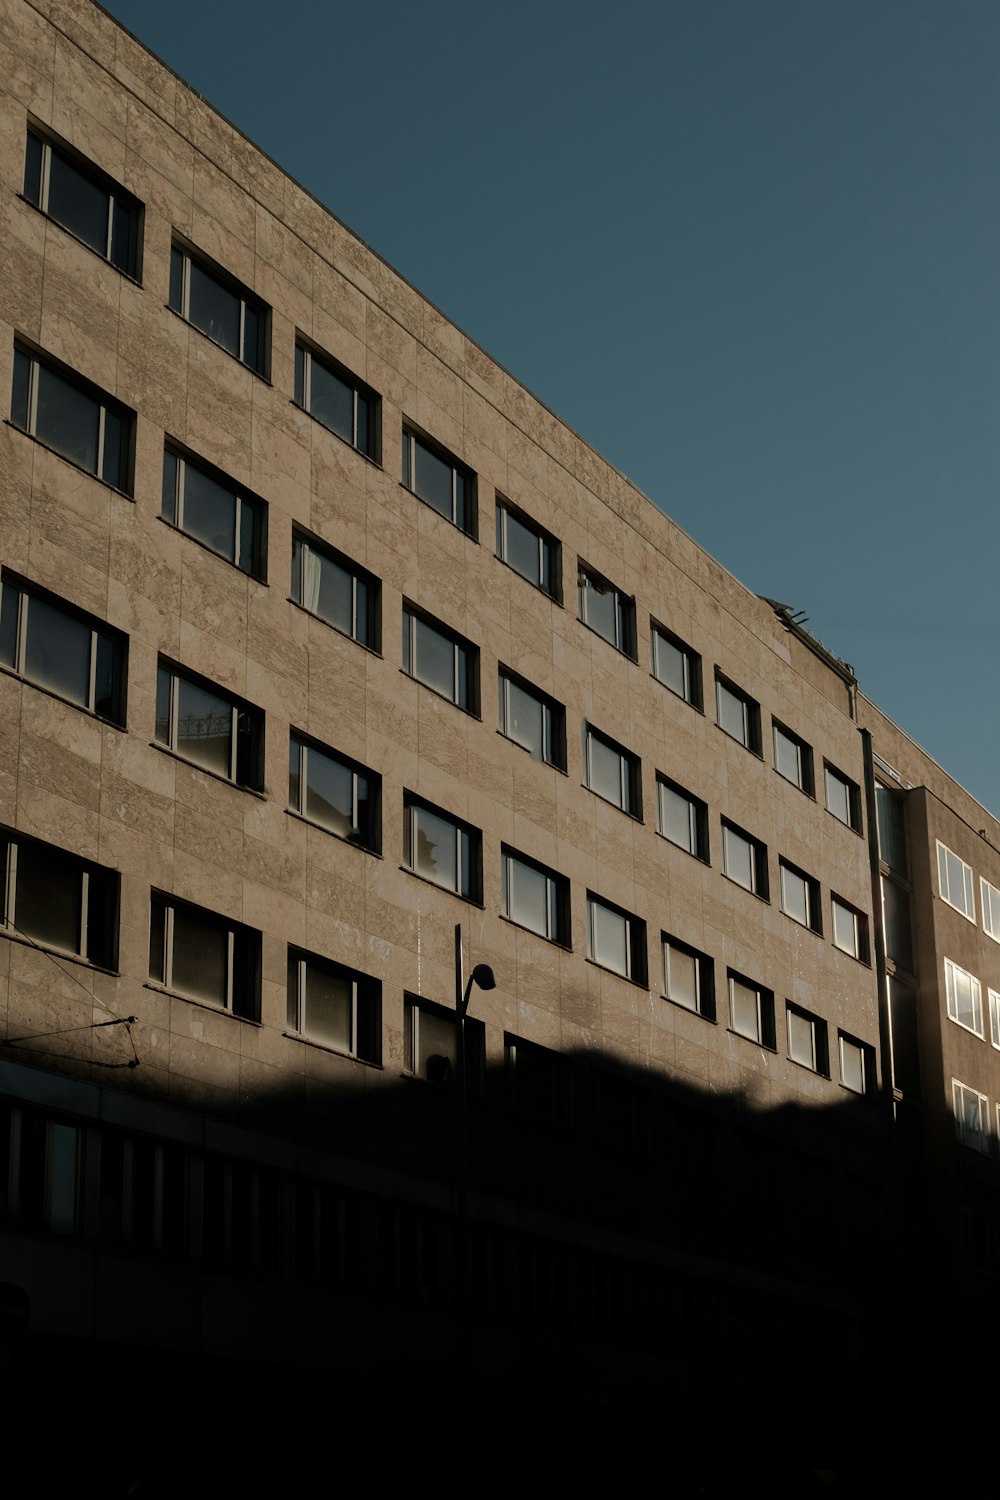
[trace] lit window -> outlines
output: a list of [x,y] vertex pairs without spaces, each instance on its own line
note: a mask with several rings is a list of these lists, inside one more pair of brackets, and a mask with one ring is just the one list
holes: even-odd
[[946,957],[944,963],[948,1016],[959,1025],[981,1037],[983,1036],[983,1025],[980,981]]
[[730,1019],[731,1029],[738,1034],[772,1050],[775,1046],[774,1013],[773,993],[730,971],[729,977]]
[[379,626],[379,580],[341,554],[297,533],[293,533],[291,591],[294,602],[357,642],[376,651],[380,649]]
[[857,832],[861,832],[861,813],[860,790],[857,784],[847,778],[830,765],[825,764],[825,775],[826,807],[837,819]]
[[641,820],[641,768],[639,759],[587,725],[586,730],[586,781],[588,787],[605,800],[636,818]]
[[502,913],[512,921],[549,940],[567,946],[569,941],[569,883],[564,878],[540,864],[504,848],[501,861]]
[[149,964],[149,979],[178,994],[210,1003],[245,1019],[259,1020],[260,1009],[261,933],[201,908],[155,892],[151,898]]
[[117,967],[119,884],[119,874],[22,835],[0,834],[0,917],[4,931],[25,937],[40,945],[68,953],[110,970]]
[[717,707],[717,723],[724,732],[757,755],[761,754],[760,710],[757,702],[734,685],[717,674],[716,685]]
[[769,889],[766,846],[743,831],[723,820],[722,824],[724,873],[729,878],[764,900],[769,899]]
[[0,662],[29,681],[123,728],[125,723],[127,645],[124,637],[64,604],[36,592],[4,576],[0,606]]
[[342,838],[374,852],[379,849],[379,822],[380,778],[360,765],[293,732],[290,736],[289,805],[295,812]]
[[980,890],[984,931],[996,941],[1000,942],[1000,891],[983,877],[980,878]]
[[664,996],[675,1004],[711,1020],[715,1020],[714,966],[711,958],[672,936],[663,935]]
[[402,438],[402,482],[404,486],[461,530],[474,537],[476,533],[476,488],[475,475],[444,448],[404,427]]
[[[455,1012],[429,1001],[407,996],[404,1001],[404,1066],[407,1072],[430,1083],[449,1086],[454,1082],[457,1066],[457,1033]],[[465,1059],[467,1087],[472,1095],[481,1094],[485,1070],[485,1029],[481,1021],[467,1015],[464,1023]]]
[[141,254],[142,208],[139,202],[78,153],[29,127],[25,155],[24,197],[118,269],[138,279]]
[[367,457],[379,461],[379,418],[380,404],[378,396],[342,366],[328,357],[322,357],[298,342],[295,351],[295,402],[328,429]]
[[781,909],[798,923],[818,933],[822,932],[820,894],[818,882],[782,859],[780,863]]
[[788,1053],[789,1058],[800,1065],[824,1076],[828,1075],[827,1031],[825,1022],[805,1011],[788,1003],[786,1010]]
[[463,709],[474,714],[478,712],[478,649],[466,640],[404,605],[403,614],[403,671]]
[[258,579],[265,577],[266,533],[266,505],[256,497],[244,492],[222,473],[169,447],[165,447],[161,510],[163,519],[234,564],[244,572]]
[[269,332],[270,310],[263,302],[219,267],[181,246],[174,245],[171,252],[169,307],[234,357],[265,378],[269,370]]
[[468,900],[479,901],[482,888],[481,865],[481,836],[479,831],[441,811],[412,797],[406,793],[404,810],[404,862],[408,869],[427,880]]
[[702,704],[701,659],[689,646],[664,628],[654,624],[652,628],[652,651],[653,673],[657,680],[687,702],[700,709]]
[[972,868],[938,840],[937,854],[940,892],[942,899],[975,923],[974,882]]
[[563,707],[505,669],[500,667],[498,682],[499,732],[529,752],[532,758],[565,769],[565,713]]
[[956,1139],[962,1144],[985,1154],[989,1152],[988,1098],[953,1078],[953,1101]]
[[775,721],[773,725],[774,757],[775,768],[781,776],[792,783],[810,796],[814,794],[813,761],[811,746]]
[[289,1029],[340,1052],[374,1063],[380,1061],[380,987],[377,982],[358,972],[314,955],[289,947],[287,982],[287,1021]]
[[244,787],[259,791],[262,786],[263,715],[260,710],[225,693],[217,688],[161,662],[157,674],[156,720],[155,737],[157,742],[204,769]]
[[633,599],[625,595],[604,578],[581,565],[578,576],[579,596],[579,618],[583,623],[624,654],[635,660],[635,604]]
[[646,946],[645,923],[631,914],[593,895],[588,892],[588,956],[597,963],[639,984],[646,985]]
[[841,1080],[843,1086],[851,1091],[860,1095],[866,1095],[870,1092],[874,1082],[874,1059],[870,1048],[841,1031],[838,1035],[839,1045]]
[[658,832],[682,849],[707,863],[709,858],[707,805],[664,777],[657,777],[658,810]]
[[126,494],[132,494],[135,413],[60,364],[15,345],[12,390],[11,423],[76,466]]
[[498,500],[496,510],[496,555],[516,572],[554,599],[559,600],[561,596],[559,565],[560,550],[558,542],[546,531],[505,501]]
[[869,963],[868,919],[865,914],[852,906],[836,895],[831,895],[833,932],[832,937],[834,945],[864,963]]

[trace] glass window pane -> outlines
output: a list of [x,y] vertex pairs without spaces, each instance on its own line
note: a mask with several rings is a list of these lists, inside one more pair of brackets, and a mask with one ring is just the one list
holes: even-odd
[[725,732],[742,743],[748,744],[748,735],[746,713],[746,706],[743,700],[720,682],[717,686],[718,690],[718,703],[719,723]]
[[50,154],[49,176],[48,213],[104,257],[107,253],[108,241],[109,194],[86,177],[72,164],[55,151]]
[[356,831],[353,812],[354,776],[352,771],[332,758],[310,746],[306,753],[307,778],[305,814],[343,837],[348,838]]
[[453,1076],[456,1062],[456,1029],[453,1021],[432,1011],[420,1009],[416,1014],[417,1040],[416,1073],[434,1082],[445,1082]]
[[48,1158],[46,1180],[46,1220],[48,1228],[56,1233],[70,1234],[76,1229],[77,1203],[77,1185],[79,1154],[79,1134],[76,1127],[49,1120],[48,1127]]
[[731,980],[731,991],[732,1029],[742,1035],[756,1041],[760,1040],[758,997],[758,991],[737,980]]
[[313,358],[311,364],[311,395],[310,410],[312,415],[331,431],[350,443],[354,443],[354,390],[323,364]]
[[198,328],[236,357],[241,357],[240,338],[240,312],[241,298],[221,284],[194,260],[189,260],[189,320]]
[[887,954],[895,963],[912,972],[913,968],[912,935],[908,894],[891,880],[883,877],[882,882],[883,909]]
[[728,828],[724,828],[724,845],[725,873],[732,879],[750,890],[754,890],[754,865],[752,848],[749,841]]
[[849,1041],[845,1038],[841,1038],[841,1060],[842,1082],[846,1087],[859,1094],[865,1094],[864,1052],[861,1046]]
[[507,915],[516,922],[543,936],[548,936],[549,879],[543,872],[519,860],[506,856],[505,860],[507,867],[507,878],[505,896],[508,903]]
[[654,672],[659,681],[683,698],[690,698],[690,684],[687,654],[658,631],[654,631],[653,637],[654,647]]
[[456,837],[458,831],[453,823],[419,806],[412,811],[415,848],[411,850],[411,864],[416,873],[448,889],[455,890],[459,889]]
[[836,946],[857,957],[858,952],[857,920],[855,913],[834,899],[833,904],[833,939]]
[[455,646],[452,641],[419,618],[413,617],[415,661],[411,673],[421,681],[453,701],[456,701],[455,680]]
[[660,782],[659,787],[660,831],[670,840],[691,853],[696,853],[694,809],[690,800],[671,788]]
[[534,759],[545,759],[544,706],[535,696],[509,679],[505,679],[506,723],[501,727],[508,737],[529,751]]
[[223,926],[208,922],[204,918],[181,907],[175,907],[174,914],[172,989],[222,1005],[227,1004],[228,986],[228,930]]
[[236,496],[231,490],[189,462],[184,465],[183,530],[231,561],[235,560],[235,536]]
[[813,1021],[792,1011],[788,1011],[788,1022],[789,1055],[791,1059],[809,1068],[815,1068],[815,1026]]
[[794,919],[804,925],[809,925],[808,886],[804,878],[786,867],[782,866],[781,871],[782,903],[783,910]]
[[505,526],[506,538],[503,556],[505,561],[520,574],[531,582],[540,586],[543,582],[540,561],[540,545],[538,536],[517,517],[508,511],[505,515]]
[[581,614],[585,623],[613,645],[619,645],[618,624],[618,593],[612,586],[599,583],[588,575],[583,575],[581,582]]
[[94,398],[66,380],[45,365],[35,364],[35,375],[37,386],[37,409],[35,436],[63,456],[95,475],[98,470],[100,406]]
[[670,999],[693,1011],[697,1011],[699,1007],[698,962],[695,957],[671,944],[665,944],[666,968],[666,993]]
[[82,872],[79,866],[60,858],[51,850],[24,843],[17,846],[14,925],[18,931],[42,943],[79,955],[81,945],[82,889]]
[[29,131],[27,136],[25,160],[24,195],[28,201],[38,206],[40,202],[43,144],[41,138]]
[[231,703],[189,680],[179,677],[174,680],[178,697],[177,734],[175,750],[208,770],[227,778],[231,777],[231,759],[233,732],[233,709]]
[[82,706],[88,706],[91,644],[91,628],[33,595],[28,597],[28,620],[25,659],[25,676]]
[[629,968],[628,922],[624,916],[599,902],[593,900],[590,904],[591,916],[591,932],[593,947],[592,957],[598,962],[627,977]]
[[96,653],[94,680],[94,696],[92,706],[95,713],[118,722],[120,714],[119,689],[121,670],[121,655],[115,642],[109,637],[100,633],[95,633]]
[[314,1039],[342,1051],[350,1051],[352,1046],[353,982],[341,973],[312,961],[305,963],[305,986],[303,1032]]
[[624,805],[622,766],[622,755],[591,732],[588,736],[589,766],[589,784],[592,790],[620,808]]
[[801,751],[799,745],[779,729],[775,727],[774,734],[776,768],[781,775],[798,786],[802,787]]
[[414,440],[414,471],[412,486],[419,497],[449,519],[453,519],[453,467],[421,444],[419,440]]
[[890,868],[905,876],[907,867],[904,810],[902,798],[881,784],[876,784],[876,806],[880,857]]
[[852,823],[850,800],[850,790],[846,782],[827,767],[825,774],[826,784],[826,801],[828,810],[844,823],[851,827]]
[[163,983],[165,979],[164,961],[165,953],[165,939],[166,907],[161,899],[154,898],[151,904],[150,919],[149,964],[149,975],[150,979]]
[[21,593],[8,583],[4,583],[0,595],[0,662],[11,668],[17,668],[17,645],[18,621]]

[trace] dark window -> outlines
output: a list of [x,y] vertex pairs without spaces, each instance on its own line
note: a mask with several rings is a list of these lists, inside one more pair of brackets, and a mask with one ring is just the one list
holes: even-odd
[[243,490],[222,473],[170,446],[165,446],[161,514],[163,519],[259,580],[264,580],[266,571],[266,506],[263,501]]
[[636,658],[635,604],[633,599],[623,593],[600,575],[581,564],[578,574],[579,617],[582,622],[632,660]]
[[140,273],[142,226],[142,205],[91,163],[70,148],[29,127],[25,155],[24,197],[121,271],[137,279]]
[[412,872],[468,900],[480,901],[482,888],[482,849],[480,832],[445,812],[413,797],[407,793],[404,797],[404,863]]
[[706,804],[675,783],[663,777],[657,777],[658,808],[658,830],[664,837],[696,857],[707,863],[709,859],[708,811]]
[[197,765],[239,785],[255,790],[262,789],[264,716],[261,710],[229,695],[215,686],[161,661],[157,674],[156,720],[155,735],[157,742]]
[[130,496],[133,488],[133,453],[135,413],[57,362],[15,344],[12,390],[11,423],[77,466]]
[[437,622],[404,605],[403,614],[403,670],[413,678],[436,691],[462,709],[474,714],[478,712],[478,648]]
[[350,638],[376,651],[380,648],[379,614],[380,592],[379,580],[334,549],[326,547],[296,532],[293,537],[291,591],[294,601]]
[[380,846],[380,777],[357,763],[292,731],[290,737],[289,804],[292,809],[338,836],[377,853]]
[[588,787],[601,797],[641,821],[642,813],[641,784],[641,765],[638,758],[610,739],[587,725],[585,731],[586,780]]
[[528,751],[533,758],[565,770],[566,762],[565,713],[563,706],[501,666],[498,681],[499,730],[501,734]]
[[258,298],[213,263],[178,245],[174,245],[171,254],[169,304],[172,309],[233,356],[266,379],[269,371],[269,339],[270,309]]
[[287,982],[287,1018],[289,1028],[316,1042],[367,1062],[378,1063],[381,1057],[380,985],[364,974],[289,946]]
[[717,723],[726,733],[757,755],[761,756],[761,738],[760,709],[756,701],[718,673],[716,679],[717,713]]
[[[432,1002],[407,996],[404,1000],[404,1066],[406,1071],[433,1084],[450,1086],[454,1081],[457,1065],[457,1033],[455,1012]],[[485,1071],[485,1029],[481,1021],[467,1016],[464,1025],[466,1074],[469,1092],[475,1097],[482,1094]]]
[[470,536],[476,537],[476,481],[474,473],[442,447],[404,427],[402,437],[402,484],[422,500]]
[[127,667],[127,643],[125,637],[67,605],[4,576],[0,606],[0,662],[28,680],[124,728],[125,722]]
[[505,847],[501,859],[502,912],[512,921],[554,942],[569,946],[569,881],[541,864]]
[[2,926],[39,944],[71,954],[108,969],[117,968],[118,948],[119,874],[27,837],[0,832],[0,876],[2,880]]
[[149,978],[179,994],[215,1005],[245,1019],[260,1020],[261,933],[204,909],[155,892],[151,897],[149,960]]
[[664,994],[667,999],[710,1020],[715,1020],[714,964],[710,957],[678,939],[663,934]]
[[561,1127],[571,1125],[573,1118],[573,1067],[570,1059],[553,1050],[508,1034],[505,1038],[505,1070],[509,1102],[516,1112],[539,1124]]
[[542,591],[558,601],[561,597],[560,562],[560,547],[555,538],[507,501],[498,499],[496,510],[496,555],[514,570]]
[[588,892],[588,956],[597,963],[639,984],[645,985],[647,976],[645,923],[638,917]]
[[370,459],[378,461],[380,455],[379,432],[380,402],[378,396],[341,365],[327,356],[320,356],[298,341],[295,352],[295,402],[328,429]]
[[908,871],[904,797],[878,782],[876,788],[877,829],[880,859],[893,872],[906,878]]
[[657,680],[694,707],[702,709],[702,686],[701,657],[689,646],[678,637],[661,626],[654,624],[652,628],[652,649],[653,673]]

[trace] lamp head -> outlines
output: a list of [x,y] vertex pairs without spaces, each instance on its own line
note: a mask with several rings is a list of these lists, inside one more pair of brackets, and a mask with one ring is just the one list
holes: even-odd
[[473,969],[470,980],[479,988],[485,991],[493,990],[497,987],[494,973],[490,965],[484,964],[477,964]]

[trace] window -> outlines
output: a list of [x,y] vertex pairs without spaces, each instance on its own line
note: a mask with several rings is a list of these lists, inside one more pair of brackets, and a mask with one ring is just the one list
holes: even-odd
[[201,908],[154,892],[151,901],[149,961],[149,978],[175,993],[215,1005],[245,1019],[259,1020],[260,1009],[261,933]]
[[[457,1033],[455,1012],[426,1000],[406,996],[404,1000],[404,1066],[407,1072],[430,1083],[449,1085],[454,1081],[457,1064]],[[470,1093],[481,1095],[485,1070],[485,1028],[482,1022],[467,1015],[464,1025],[466,1075]]]
[[817,881],[784,860],[780,860],[781,909],[795,921],[817,933],[822,933],[820,889]]
[[597,963],[641,985],[646,984],[646,942],[645,923],[629,913],[588,892],[588,957]]
[[127,665],[127,643],[124,637],[73,608],[40,593],[4,575],[0,600],[0,662],[27,680],[115,724],[125,727]]
[[1000,891],[983,877],[980,878],[980,890],[984,931],[996,941],[1000,942]]
[[909,896],[903,886],[884,874],[881,878],[881,888],[884,928],[887,957],[897,966],[910,972],[914,971],[912,933]]
[[788,1003],[786,1007],[786,1014],[788,1045],[788,1055],[791,1060],[823,1076],[827,1076],[829,1072],[826,1023],[808,1012]]
[[263,715],[261,711],[192,676],[161,662],[157,674],[156,722],[155,737],[157,742],[204,769],[247,788],[259,791],[262,787],[263,755]]
[[55,361],[15,344],[12,389],[11,423],[73,464],[127,494],[132,495],[135,413]]
[[658,832],[668,840],[707,863],[709,858],[708,814],[707,805],[673,782],[658,776],[657,781],[658,811]]
[[554,1050],[506,1033],[505,1038],[505,1071],[508,1096],[511,1106],[517,1113],[538,1124],[565,1128],[573,1121],[573,1066],[571,1060]]
[[381,778],[357,763],[292,731],[290,735],[289,806],[294,811],[338,836],[373,852],[379,852]]
[[291,590],[294,602],[362,645],[376,651],[380,650],[379,613],[380,587],[378,579],[339,553],[295,532],[293,536]]
[[752,981],[730,971],[729,976],[730,1006],[730,1026],[734,1032],[772,1050],[775,1048],[774,1003],[772,992],[757,985]]
[[118,269],[135,279],[139,277],[141,254],[142,208],[138,202],[91,163],[72,150],[29,127],[25,154],[24,197]]
[[840,821],[858,833],[862,830],[860,789],[856,784],[830,765],[825,763],[824,772],[826,800],[826,808]]
[[564,770],[566,765],[565,714],[563,706],[501,667],[498,682],[499,732],[529,752],[533,758]]
[[938,840],[937,853],[940,893],[943,899],[971,921],[976,922],[973,874],[971,867]]
[[834,945],[863,963],[869,963],[870,957],[867,916],[836,895],[831,895],[833,932],[832,936]]
[[171,250],[169,307],[257,374],[267,377],[269,370],[269,327],[270,311],[264,303],[218,267],[176,243]]
[[161,514],[163,519],[232,563],[244,572],[261,581],[265,576],[266,542],[266,505],[256,497],[244,492],[222,473],[168,445],[164,450]]
[[541,936],[564,946],[569,946],[569,882],[546,867],[504,847],[501,858],[502,911],[505,917]]
[[722,820],[724,874],[731,879],[764,900],[769,900],[769,889],[766,846],[735,826]]
[[990,1033],[991,1043],[994,1048],[1000,1049],[1000,992],[989,987],[988,992],[988,1001],[990,1021]]
[[811,746],[777,722],[773,721],[774,765],[779,774],[810,796],[814,796],[813,758]]
[[586,776],[587,786],[602,798],[639,820],[642,815],[641,790],[641,765],[638,758],[587,725],[585,729]]
[[558,602],[561,598],[560,559],[560,547],[558,541],[536,523],[506,501],[498,499],[496,509],[496,555],[517,573]]
[[875,1076],[874,1063],[874,1055],[869,1047],[844,1033],[838,1032],[841,1082],[843,1086],[853,1092],[865,1096],[873,1090]]
[[118,944],[119,874],[22,835],[0,832],[0,916],[4,930],[110,970],[117,968]]
[[334,360],[317,354],[298,341],[295,350],[295,402],[328,429],[370,459],[378,461],[380,456],[379,429],[380,400],[374,392]]
[[702,709],[701,657],[685,643],[661,626],[652,624],[652,652],[653,674],[657,680],[694,707]]
[[287,1022],[289,1029],[335,1050],[371,1063],[380,1062],[380,985],[359,972],[289,946],[287,982]]
[[953,1101],[956,1139],[962,1144],[985,1154],[989,1152],[988,1098],[953,1078]]
[[581,565],[578,574],[579,602],[579,617],[582,622],[621,652],[632,659],[636,658],[635,631],[635,604],[633,599],[625,595],[600,575]]
[[475,475],[444,449],[404,426],[402,438],[402,482],[405,487],[467,534],[476,537],[476,488]]
[[682,1007],[713,1021],[715,1017],[714,966],[711,958],[676,938],[664,934],[663,939],[664,991],[665,998]]
[[983,1036],[983,1026],[980,981],[946,957],[944,963],[948,1016],[959,1025],[979,1036]]
[[422,802],[406,793],[404,797],[404,860],[406,867],[414,873],[468,900],[480,901],[482,886],[481,861],[481,833],[440,810]]
[[876,783],[876,806],[878,841],[880,859],[889,869],[905,878],[908,870],[904,798],[881,783]]
[[403,671],[468,712],[478,714],[478,648],[440,625],[417,613],[411,606],[403,605]]
[[761,734],[759,705],[753,699],[718,674],[716,682],[717,706],[717,722],[723,731],[757,755],[761,756]]

